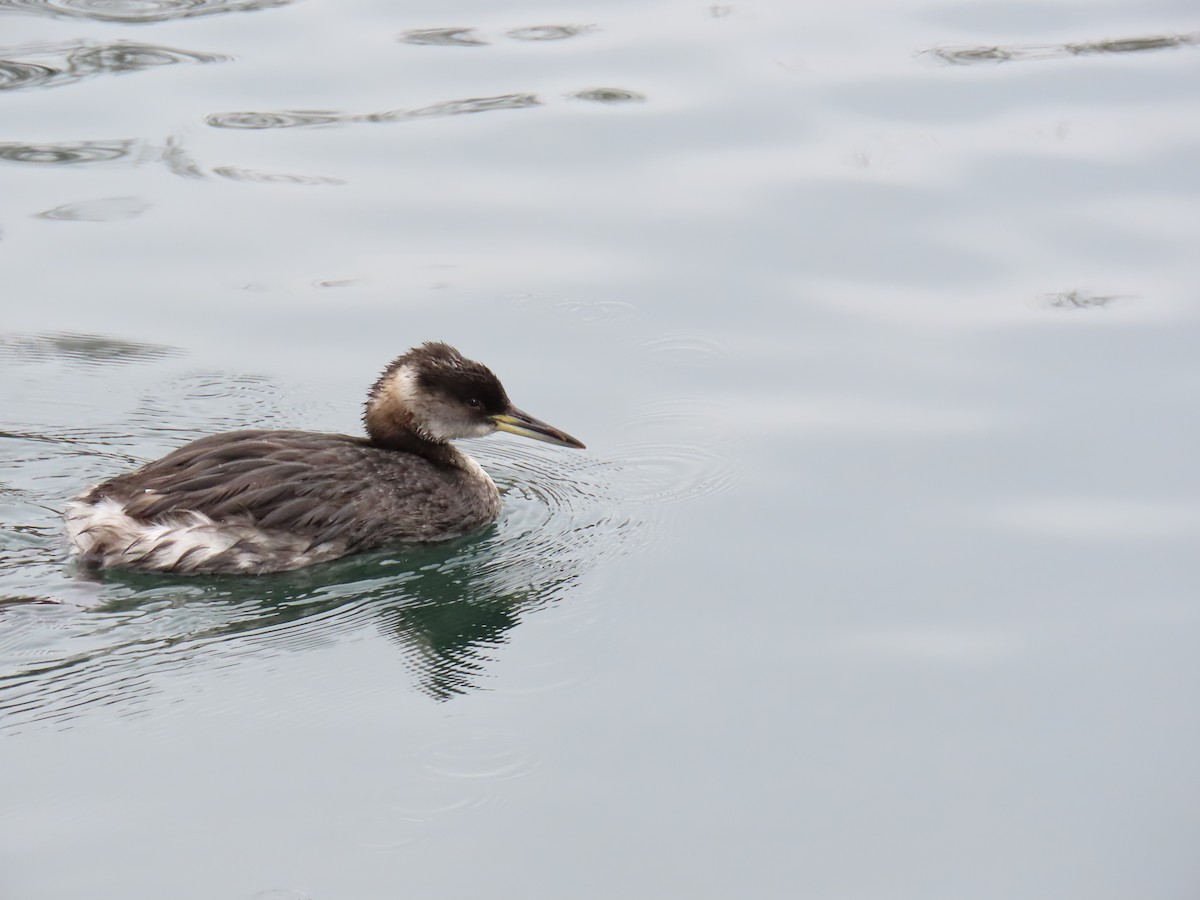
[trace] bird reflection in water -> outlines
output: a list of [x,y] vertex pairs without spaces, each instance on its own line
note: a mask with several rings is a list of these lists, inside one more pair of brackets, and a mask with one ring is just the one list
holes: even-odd
[[[0,651],[0,731],[41,721],[66,722],[99,705],[139,711],[173,671],[195,667],[219,668],[260,651],[266,655],[327,645],[339,636],[374,627],[396,644],[419,692],[441,702],[480,688],[489,662],[524,616],[559,599],[577,579],[577,564],[569,553],[555,559],[514,551],[511,541],[501,537],[502,526],[447,544],[406,549],[403,561],[378,552],[311,569],[259,577],[227,576],[180,584],[162,576],[123,572],[105,574],[93,586],[106,600],[92,609],[63,611],[66,633],[77,632],[58,658],[24,662]],[[22,643],[18,622],[14,641]]]

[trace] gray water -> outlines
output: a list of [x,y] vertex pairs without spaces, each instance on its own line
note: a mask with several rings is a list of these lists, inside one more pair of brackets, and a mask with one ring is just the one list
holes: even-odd
[[[0,896],[6,900],[497,898],[1194,898],[1200,886],[1197,545],[1200,370],[1200,15],[1186,2],[631,3],[526,5],[223,0],[0,0]],[[80,577],[67,562],[59,515],[71,495],[202,434],[248,426],[356,432],[364,390],[390,358],[426,339],[444,339],[496,369],[517,404],[586,441],[579,454],[502,436],[466,443],[507,492],[496,526],[446,546],[395,549],[266,578]]]

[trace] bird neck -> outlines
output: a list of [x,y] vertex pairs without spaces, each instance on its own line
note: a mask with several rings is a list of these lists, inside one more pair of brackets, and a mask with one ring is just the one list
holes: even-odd
[[462,455],[451,443],[424,437],[413,423],[411,415],[384,414],[381,410],[374,408],[368,410],[365,416],[365,425],[371,443],[380,448],[416,454],[440,465],[457,465]]

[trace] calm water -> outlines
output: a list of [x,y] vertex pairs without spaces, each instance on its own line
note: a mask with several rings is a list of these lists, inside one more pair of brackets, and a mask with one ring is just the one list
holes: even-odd
[[[1200,17],[1193,2],[977,2],[473,4],[242,0],[0,0],[0,899],[9,900],[496,898],[1194,898],[1200,890],[1198,585],[1200,400]],[[448,546],[390,551],[262,579],[78,578],[66,563],[58,515],[69,496],[198,435],[247,425],[356,431],[364,390],[393,355],[436,337],[493,366],[518,404],[588,442],[582,454],[497,436],[469,447],[509,491],[495,527]]]

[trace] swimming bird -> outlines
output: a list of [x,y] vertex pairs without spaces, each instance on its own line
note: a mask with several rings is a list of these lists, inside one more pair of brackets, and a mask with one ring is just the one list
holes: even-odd
[[94,486],[70,504],[64,516],[73,553],[85,569],[117,568],[185,574],[262,573],[293,569],[398,542],[431,542],[463,535],[497,519],[501,505],[499,489],[476,461],[449,442],[455,439],[480,437],[499,431],[573,448],[585,448],[579,440],[513,407],[499,379],[485,365],[468,359],[446,343],[427,342],[394,359],[370,389],[364,412],[365,437],[286,430],[244,430],[201,437],[138,469]]

